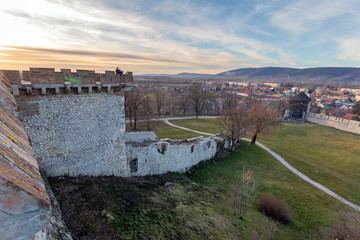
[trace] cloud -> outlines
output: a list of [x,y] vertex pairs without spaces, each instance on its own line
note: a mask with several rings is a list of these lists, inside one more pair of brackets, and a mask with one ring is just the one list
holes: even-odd
[[[214,72],[220,69],[242,66],[272,65],[287,64],[289,60],[289,54],[269,42],[265,42],[260,38],[251,37],[245,33],[249,31],[273,38],[274,34],[261,27],[252,25],[253,13],[246,13],[241,7],[210,2],[180,1],[173,0],[161,1],[147,1],[143,0],[125,1],[115,1],[105,0],[101,1],[39,0],[30,1],[24,0],[14,0],[8,5],[0,3],[0,17],[5,20],[0,25],[9,25],[6,29],[8,34],[0,39],[0,46],[12,46],[11,50],[0,51],[7,56],[7,61],[18,61],[25,65],[25,58],[31,64],[35,63],[47,65],[54,62],[67,64],[79,61],[78,65],[85,65],[90,67],[111,66],[116,62],[123,64],[143,72],[161,68],[165,69],[183,69],[187,71],[193,71],[210,70]],[[251,4],[246,9],[252,8]]]
[[344,39],[340,41],[339,42],[340,46],[339,49],[341,53],[339,54],[338,55],[339,58],[345,60],[356,61],[360,61],[360,37],[352,37],[354,38]]
[[155,72],[166,73],[170,69],[173,73],[177,73],[180,69],[185,70],[192,70],[193,72],[204,71],[214,73],[221,71],[228,66],[234,66],[234,64],[229,64],[229,60],[234,59],[226,53],[219,53],[220,63],[212,61],[197,61],[193,62],[187,61],[181,61],[170,59],[160,58],[156,56],[152,58],[148,56],[141,56],[108,52],[89,51],[66,49],[57,49],[26,47],[14,47],[8,46],[0,49],[0,53],[2,57],[0,61],[3,69],[26,69],[29,67],[42,67],[71,68],[94,69],[100,71],[108,70],[118,66],[128,71],[133,71],[137,74],[144,73],[157,73]]
[[[310,0],[304,0],[298,1],[286,2],[285,6],[272,11],[268,15],[270,16],[270,20],[272,24],[287,31],[297,34],[302,34],[308,31],[320,28],[325,23],[334,19],[340,20],[338,18],[346,14],[352,14],[354,9],[359,6],[358,2],[354,0],[333,1],[325,0],[320,0],[316,1]],[[262,6],[258,8],[263,11],[265,9],[269,9],[271,6]],[[336,21],[331,22],[333,25],[337,24]]]
[[19,51],[26,51],[35,54],[66,55],[89,56],[107,58],[130,59],[149,60],[154,61],[167,62],[171,62],[180,63],[180,61],[178,61],[171,59],[163,59],[154,57],[134,55],[130,54],[125,54],[112,52],[98,51],[81,50],[71,49],[64,49],[42,48],[32,47],[20,46],[3,46],[8,49],[13,49]]

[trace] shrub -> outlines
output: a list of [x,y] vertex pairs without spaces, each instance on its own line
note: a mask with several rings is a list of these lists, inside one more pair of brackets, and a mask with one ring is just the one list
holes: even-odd
[[274,239],[275,233],[278,229],[277,223],[271,220],[270,221],[267,217],[263,217],[255,220],[255,227],[252,233],[252,235],[251,239],[256,240],[269,240]]
[[235,180],[233,187],[232,202],[234,212],[234,216],[236,213],[238,208],[239,211],[240,219],[244,218],[252,199],[252,193],[254,192],[255,188],[255,183],[252,176],[252,171],[248,170],[246,170],[244,166],[242,174],[238,174]]
[[280,222],[287,223],[291,222],[292,220],[292,212],[290,207],[285,200],[278,198],[275,196],[271,194],[266,194],[262,196],[261,196],[259,200],[259,211],[269,216],[275,220]]
[[348,240],[356,239],[360,239],[360,214],[358,214],[354,212],[349,212],[341,211],[337,213],[337,221],[331,230],[329,239]]

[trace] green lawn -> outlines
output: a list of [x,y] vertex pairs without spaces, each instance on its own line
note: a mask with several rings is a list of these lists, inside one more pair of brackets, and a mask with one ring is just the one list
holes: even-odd
[[[187,139],[197,137],[201,135],[199,134],[188,131],[182,130],[181,129],[172,127],[168,125],[162,121],[153,121],[151,124],[151,131],[154,131],[158,138],[160,139],[164,138],[179,139]],[[147,131],[146,127],[144,122],[138,122],[137,125],[138,125],[137,129],[140,131]],[[129,123],[126,123],[126,131],[129,132],[133,131],[129,125]]]
[[225,130],[224,129],[219,123],[219,120],[215,118],[207,119],[202,118],[204,119],[190,119],[178,120],[174,120],[170,121],[171,123],[184,127],[199,131],[210,133],[217,134]]
[[[274,133],[268,136],[260,135],[258,140],[273,150],[280,155],[294,167],[315,181],[319,182],[343,197],[360,205],[360,136],[331,128],[310,124],[284,123],[275,129]],[[188,119],[170,121],[177,125],[200,131],[212,133],[218,133],[222,131],[222,127],[218,123],[218,119]],[[154,128],[155,133],[161,138],[173,138],[184,139],[199,136],[198,134],[171,127],[162,122]]]
[[[335,219],[334,217],[337,210],[346,207],[338,201],[330,197],[316,188],[305,182],[287,169],[264,150],[257,146],[251,147],[246,145],[239,148],[224,160],[218,161],[201,166],[198,170],[187,176],[193,180],[206,186],[229,190],[237,173],[244,167],[252,171],[257,185],[255,196],[256,200],[249,212],[245,221],[239,223],[242,230],[246,232],[248,228],[252,228],[256,223],[257,219],[262,216],[257,210],[257,200],[263,193],[271,193],[287,201],[294,213],[294,224],[281,225],[275,239],[321,239],[323,234],[322,230],[332,225]],[[212,206],[226,211],[230,211],[229,206],[219,206]]]
[[[186,174],[176,174],[139,178],[121,178],[111,177],[93,178],[89,177],[77,178],[53,178],[49,179],[62,210],[67,225],[76,238],[83,239],[217,239],[253,239],[252,235],[256,226],[261,219],[268,218],[257,210],[258,198],[265,193],[271,193],[287,201],[294,213],[294,222],[289,224],[280,224],[274,239],[330,239],[324,236],[337,220],[336,212],[341,209],[350,209],[302,180],[279,163],[269,154],[257,146],[250,147],[246,144],[241,146],[224,159],[213,159],[193,169]],[[252,171],[257,186],[253,197],[253,201],[244,219],[240,220],[238,216],[233,214],[230,201],[231,187],[243,167]],[[173,186],[168,188],[164,187],[164,183],[169,181],[174,182]]]
[[[258,140],[279,154],[294,167],[312,179],[324,185],[338,194],[360,205],[360,136],[355,134],[349,133],[328,127],[321,126],[310,124],[284,123],[275,129],[274,133],[268,136],[261,135]],[[187,120],[180,120],[172,121],[174,124],[201,131],[212,133],[218,133],[222,131],[222,127],[218,123],[218,119],[189,119]]]
[[313,180],[322,184],[335,192],[341,196],[360,205],[360,135],[350,133],[327,127],[310,124],[292,124],[283,124],[277,128],[272,136],[260,136],[259,141],[263,143],[281,156],[293,166]]

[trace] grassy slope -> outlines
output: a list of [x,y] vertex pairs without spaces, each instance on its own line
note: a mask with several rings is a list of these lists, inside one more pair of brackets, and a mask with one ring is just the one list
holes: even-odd
[[277,128],[273,136],[269,137],[263,136],[258,140],[279,154],[294,167],[312,179],[324,185],[340,195],[360,205],[360,136],[331,128],[309,124],[305,125],[291,124],[291,126],[287,125],[282,125]]
[[[187,131],[172,127],[161,121],[154,121],[151,126],[151,130],[155,132],[155,133],[159,139],[165,138],[178,139],[186,139],[200,136],[199,134],[188,131]],[[136,124],[139,126],[137,127],[139,131],[147,131],[145,124],[146,123],[140,122]],[[126,126],[126,131],[128,132],[132,131],[131,126],[130,128],[129,123],[127,123]]]
[[178,120],[174,120],[170,121],[170,122],[179,126],[180,126],[192,129],[199,131],[216,134],[222,132],[223,130],[222,126],[218,123],[218,119],[214,118],[215,119],[190,119]]
[[[331,198],[303,181],[284,167],[265,151],[258,147],[242,146],[232,154],[225,161],[220,161],[215,164],[210,164],[202,166],[199,170],[189,177],[205,185],[213,186],[217,186],[221,188],[228,188],[231,184],[237,172],[240,172],[243,167],[250,169],[253,173],[257,185],[257,189],[255,195],[255,199],[265,193],[272,193],[277,196],[286,200],[294,211],[294,224],[286,225],[281,225],[280,229],[277,233],[277,239],[321,239],[321,229],[330,226],[333,220],[334,209],[343,207],[338,201]],[[250,210],[247,219],[241,229],[251,228],[259,215],[257,209],[257,204],[255,201],[254,207]]]
[[[271,137],[262,135],[258,140],[279,154],[294,167],[299,170],[312,179],[324,185],[344,197],[360,205],[360,136],[331,128],[309,124],[306,125],[293,123],[290,124],[286,123],[277,128]],[[175,124],[197,130],[218,133],[222,130],[216,119],[193,119],[189,120],[183,120],[171,121]]]
[[[133,179],[111,178],[85,178],[81,179],[67,178],[49,178],[60,204],[67,225],[75,236],[82,239],[231,239],[251,239],[251,234],[259,218],[266,218],[257,211],[257,199],[264,193],[272,193],[286,200],[294,211],[294,224],[280,225],[276,235],[276,239],[322,239],[321,232],[333,224],[335,209],[346,207],[298,178],[260,148],[244,145],[224,159],[214,159],[194,169],[185,175],[176,174]],[[230,203],[230,189],[236,175],[243,167],[252,170],[257,186],[252,206],[244,220],[239,220],[238,216],[234,216]],[[168,189],[163,186],[166,181],[172,181],[176,184]]]

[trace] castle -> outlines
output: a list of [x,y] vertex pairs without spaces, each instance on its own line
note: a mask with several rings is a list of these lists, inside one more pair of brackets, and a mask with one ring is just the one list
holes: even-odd
[[[153,132],[145,132],[125,133],[124,92],[132,89],[133,77],[131,71],[117,76],[112,70],[103,73],[87,70],[78,70],[74,73],[69,69],[61,69],[58,73],[52,68],[30,68],[30,71],[0,70],[0,236],[5,239],[72,239],[61,218],[61,213],[51,190],[44,180],[45,176],[119,176],[123,177],[151,175],[177,171],[182,172],[197,164],[214,156],[218,148],[215,137],[189,139],[185,141],[165,139],[158,139]],[[307,121],[360,134],[359,122],[334,118],[308,113]]]
[[53,68],[30,68],[30,71],[0,70],[0,166],[1,196],[0,203],[0,235],[8,239],[57,239],[60,233],[63,239],[71,239],[61,219],[61,214],[51,191],[45,183],[40,171],[46,176],[77,176],[81,175],[92,176],[140,176],[152,174],[159,174],[171,171],[184,171],[201,161],[209,159],[215,155],[218,146],[213,138],[200,138],[181,141],[166,139],[159,140],[153,132],[125,133],[124,92],[131,90],[133,79],[131,71],[117,76],[113,71],[107,71],[103,74],[88,70],[77,70],[73,72],[69,69],[62,69],[58,72]]

